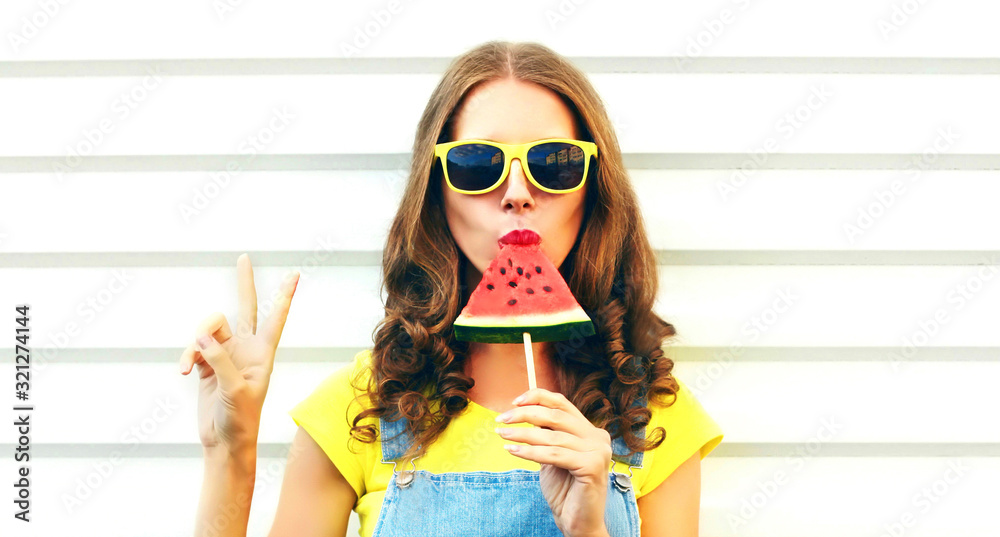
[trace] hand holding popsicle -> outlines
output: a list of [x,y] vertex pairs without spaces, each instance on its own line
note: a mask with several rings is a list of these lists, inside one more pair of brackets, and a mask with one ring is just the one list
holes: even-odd
[[514,401],[517,407],[498,416],[497,420],[506,423],[529,422],[539,427],[498,428],[502,437],[507,440],[526,443],[528,445],[514,445],[513,455],[540,463],[540,486],[560,530],[568,536],[606,535],[604,517],[608,485],[608,473],[613,453],[610,434],[605,430],[594,426],[563,394],[535,387]]

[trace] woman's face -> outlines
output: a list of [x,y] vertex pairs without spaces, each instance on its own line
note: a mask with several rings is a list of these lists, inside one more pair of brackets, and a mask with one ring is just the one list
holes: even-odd
[[[520,161],[516,159],[510,163],[509,174],[501,185],[488,193],[476,195],[461,194],[450,189],[442,176],[441,181],[447,223],[458,245],[470,262],[467,284],[472,288],[477,285],[483,273],[499,252],[498,239],[514,229],[531,229],[541,236],[541,250],[559,268],[576,240],[584,215],[584,201],[589,182],[582,188],[569,194],[553,194],[540,190],[527,179]],[[573,114],[554,92],[534,83],[510,79],[488,81],[473,89],[466,98],[454,121],[453,139],[482,139],[514,144],[549,138],[563,138],[578,139]],[[478,273],[470,273],[473,266]]]

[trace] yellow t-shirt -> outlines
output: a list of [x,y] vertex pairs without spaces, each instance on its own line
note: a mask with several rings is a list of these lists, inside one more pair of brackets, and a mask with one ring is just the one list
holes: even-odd
[[[372,535],[393,469],[393,463],[382,463],[380,442],[366,443],[350,437],[351,421],[362,408],[353,399],[357,392],[350,385],[365,388],[370,372],[371,350],[364,350],[356,355],[352,364],[347,364],[331,374],[308,396],[289,412],[295,423],[304,428],[330,458],[359,496],[353,510],[359,515],[362,536],[368,537]],[[656,427],[664,426],[666,438],[658,448],[643,453],[642,468],[632,468],[632,482],[637,499],[655,488],[698,449],[703,460],[723,439],[722,430],[679,379],[680,389],[673,404],[667,408],[655,403],[650,406],[652,416],[646,430],[647,439]],[[502,445],[513,442],[500,437],[493,429],[500,425],[494,419],[498,413],[471,401],[461,415],[451,421],[446,429],[414,464],[414,468],[435,473],[484,471],[501,472],[518,468],[538,471],[540,465],[507,452]],[[613,460],[614,471],[628,475],[628,465]],[[529,423],[501,424],[506,427],[534,427]],[[378,424],[378,419],[369,417],[358,424]],[[413,469],[408,463],[404,469]]]

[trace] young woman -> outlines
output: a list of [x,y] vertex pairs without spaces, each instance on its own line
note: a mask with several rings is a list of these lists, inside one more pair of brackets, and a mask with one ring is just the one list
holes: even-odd
[[[288,461],[271,536],[345,535],[351,509],[359,514],[363,536],[523,535],[552,536],[697,536],[700,499],[700,461],[722,441],[722,431],[685,386],[672,376],[673,363],[661,349],[675,329],[652,311],[658,284],[656,262],[611,123],[597,93],[581,71],[546,47],[532,43],[488,42],[453,60],[434,91],[418,125],[409,180],[383,250],[385,317],[375,330],[373,347],[355,355],[354,363],[331,374],[290,413],[299,426]],[[295,271],[285,281],[271,317],[256,331],[256,298],[249,258],[238,259],[240,303],[236,334],[219,312],[204,321],[180,362],[184,375],[196,364],[201,377],[200,428],[206,463],[196,534],[245,536],[254,476],[259,418],[277,346],[297,280]],[[532,344],[538,388],[528,391],[524,345],[472,343],[455,340],[452,326],[509,232],[531,231],[541,238],[540,246],[595,324],[596,335]]]

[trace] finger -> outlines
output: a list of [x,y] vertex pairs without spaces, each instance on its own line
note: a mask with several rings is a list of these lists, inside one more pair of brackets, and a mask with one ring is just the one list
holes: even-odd
[[[596,476],[601,475],[604,470],[604,457],[602,453],[599,464],[595,453],[586,453],[556,446],[537,446],[520,444],[504,445],[508,451],[520,457],[543,464],[548,464],[569,470],[575,475],[590,473]],[[609,454],[607,461],[612,460]]]
[[233,335],[227,318],[221,312],[215,312],[202,321],[198,326],[196,330],[196,335],[207,334],[212,335],[215,339],[221,343],[228,341]]
[[537,426],[570,433],[580,437],[586,437],[588,432],[595,428],[587,419],[571,415],[560,409],[552,408],[539,405],[526,405],[509,410],[497,417],[497,421],[505,423],[530,423]]
[[[192,356],[192,363],[198,367],[199,378],[205,378],[214,374],[214,370],[212,368],[205,360],[198,348],[200,348],[195,344],[191,344],[189,347],[194,349]],[[190,363],[185,366],[182,366],[182,374],[186,375],[190,373],[193,367]]]
[[217,340],[206,334],[200,334],[196,339],[199,351],[202,356],[214,371],[218,380],[219,387],[223,392],[234,393],[244,384],[245,380],[236,368],[229,354]]
[[276,293],[273,310],[266,320],[262,329],[262,336],[265,342],[269,344],[272,348],[276,348],[280,339],[290,307],[291,301],[298,283],[299,275],[298,271],[293,270],[285,277]]
[[504,428],[495,428],[499,436],[505,440],[519,442],[539,446],[552,446],[561,447],[571,450],[581,452],[593,451],[597,448],[594,443],[572,434],[566,432],[532,427],[524,427]]
[[255,288],[252,265],[248,256],[245,252],[237,258],[238,283],[238,304],[237,333],[247,336],[256,334],[257,314],[257,298]]
[[206,372],[212,372],[211,368],[204,359],[199,350],[197,343],[190,343],[182,353],[180,361],[180,370],[181,374],[185,375],[189,374],[195,365],[199,365],[199,371],[201,379],[209,375]]
[[185,348],[180,357],[180,372],[185,375],[189,373],[195,362],[197,351],[196,346],[193,342]]
[[586,419],[583,413],[570,401],[562,393],[550,391],[543,388],[534,388],[525,392],[518,397],[513,404],[517,406],[532,405],[540,405],[561,410],[571,415]]
[[196,344],[195,359],[195,364],[198,370],[198,375],[201,380],[214,375],[215,373],[211,366],[205,360],[201,352],[197,350],[197,346]]

